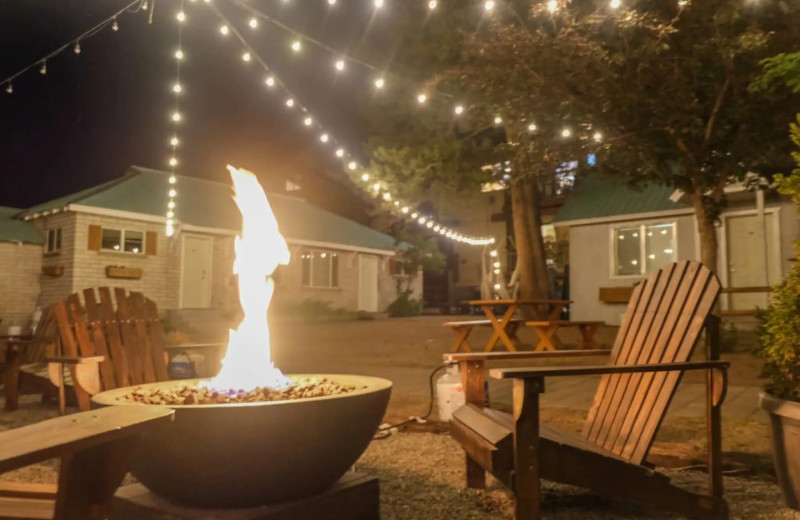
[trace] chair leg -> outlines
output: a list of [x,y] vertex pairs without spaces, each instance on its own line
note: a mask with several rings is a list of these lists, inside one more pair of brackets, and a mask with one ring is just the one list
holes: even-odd
[[539,460],[539,393],[544,392],[544,384],[542,379],[514,379],[513,384],[513,413],[515,422],[514,431],[514,463],[516,480],[514,487],[516,497],[515,512],[515,520],[541,520],[540,510],[541,492]]
[[140,437],[126,437],[86,450],[62,458],[59,479],[54,520],[107,520],[112,497],[127,473]]
[[22,362],[22,357],[21,353],[15,350],[9,350],[6,355],[7,366],[4,374],[5,390],[5,411],[14,411],[18,409],[20,386],[19,382],[20,370]]

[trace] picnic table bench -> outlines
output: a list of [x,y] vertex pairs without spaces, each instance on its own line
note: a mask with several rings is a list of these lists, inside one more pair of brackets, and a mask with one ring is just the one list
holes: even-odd
[[[474,320],[452,321],[443,323],[443,326],[450,327],[455,333],[456,337],[453,344],[452,352],[458,352],[463,347],[466,352],[472,352],[472,348],[469,344],[467,339],[474,327],[479,327],[494,326],[494,323],[488,319]],[[514,342],[518,342],[516,334],[517,329],[524,321],[524,319],[518,318],[513,318],[507,321],[504,329],[510,341]],[[486,351],[490,351],[494,347],[494,342],[490,342],[486,347]]]
[[45,421],[0,433],[0,473],[58,457],[61,461],[57,486],[50,484],[35,484],[0,482],[0,519],[99,520],[107,518],[112,496],[127,473],[134,455],[139,436],[148,429],[172,420],[174,411],[163,407],[129,406],[110,407]]
[[598,349],[599,346],[594,338],[594,336],[598,328],[606,324],[602,321],[577,321],[555,320],[541,320],[537,321],[527,321],[526,324],[534,328],[539,339],[536,351],[547,351],[559,349],[561,346],[561,342],[556,334],[559,328],[566,327],[574,327],[578,328],[581,334],[581,339],[578,345],[580,349]]

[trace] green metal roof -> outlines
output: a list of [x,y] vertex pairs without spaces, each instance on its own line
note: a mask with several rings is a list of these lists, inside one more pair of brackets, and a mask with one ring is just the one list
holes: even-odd
[[[395,239],[390,236],[340,216],[318,208],[298,198],[275,194],[267,195],[282,234],[288,239],[328,243],[356,247],[385,250],[394,250]],[[120,178],[77,193],[28,209],[24,214],[29,215],[74,204],[162,217],[167,205],[168,174],[160,171],[133,166]],[[232,185],[184,176],[177,176],[176,218],[183,224],[238,231],[241,227],[241,216],[233,200]]]
[[581,220],[685,209],[689,209],[687,205],[673,202],[670,198],[675,189],[659,184],[648,184],[638,189],[631,188],[621,180],[597,175],[589,175],[578,182],[571,194],[567,196],[565,203],[558,211],[554,219],[554,223],[562,223]]
[[40,244],[44,242],[43,238],[35,228],[28,222],[14,218],[23,211],[19,209],[6,207],[0,207],[0,241]]

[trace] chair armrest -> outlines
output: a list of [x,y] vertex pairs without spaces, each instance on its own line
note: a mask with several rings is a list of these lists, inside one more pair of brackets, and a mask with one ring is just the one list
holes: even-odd
[[220,342],[218,343],[188,343],[176,345],[168,345],[162,346],[166,350],[188,349],[207,348],[218,348],[227,346],[227,342]]
[[473,361],[497,361],[521,359],[539,359],[566,358],[609,355],[612,350],[606,349],[597,349],[593,350],[574,350],[523,352],[486,352],[464,353],[447,353],[443,354],[443,360],[448,363],[452,362]]
[[105,360],[105,356],[89,356],[85,357],[77,356],[73,357],[69,356],[56,356],[54,357],[49,357],[44,360],[49,363],[53,363],[78,364],[99,363]]
[[726,361],[704,361],[700,362],[668,363],[633,365],[578,366],[574,367],[535,367],[490,369],[490,376],[499,379],[506,379],[510,378],[519,379],[533,378],[540,379],[553,376],[569,376],[640,373],[719,369],[725,370],[729,367],[730,363]]

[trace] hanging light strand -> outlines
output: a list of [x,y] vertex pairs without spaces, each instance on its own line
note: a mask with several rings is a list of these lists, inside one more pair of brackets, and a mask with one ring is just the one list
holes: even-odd
[[166,235],[171,236],[175,234],[176,213],[177,179],[176,172],[178,165],[178,148],[180,144],[180,123],[182,119],[180,98],[184,88],[181,83],[181,65],[185,56],[182,45],[183,27],[186,19],[184,9],[184,0],[181,0],[180,9],[176,16],[177,24],[177,47],[174,54],[175,64],[175,81],[171,88],[174,98],[174,110],[170,118],[172,132],[169,142],[171,152],[168,162],[170,169],[170,175],[168,179],[166,218]]
[[20,76],[34,68],[38,68],[40,72],[43,68],[46,72],[46,63],[58,55],[72,48],[75,54],[80,54],[80,43],[100,32],[107,27],[118,27],[117,17],[126,12],[131,12],[135,13],[139,12],[146,0],[134,0],[108,17],[81,34],[47,54],[39,58],[28,65],[18,70],[9,76],[0,81],[0,85],[5,85],[7,93],[13,92],[12,82]]
[[319,140],[323,145],[332,147],[335,155],[355,179],[360,179],[362,188],[373,196],[379,199],[393,212],[402,218],[409,219],[432,232],[455,241],[473,245],[486,245],[495,243],[495,237],[479,237],[466,235],[437,222],[431,217],[414,210],[414,204],[400,200],[385,183],[377,181],[346,149],[332,134],[323,127],[306,106],[299,102],[297,98],[281,79],[276,75],[238,29],[210,2],[209,6],[224,25],[229,27],[229,33],[236,37],[243,47],[243,51],[248,55],[248,62],[259,64],[267,75],[266,84],[269,88],[279,88],[287,96],[284,104],[287,108],[298,112],[301,125],[318,133]]

